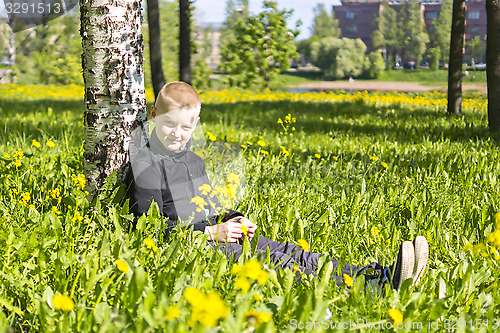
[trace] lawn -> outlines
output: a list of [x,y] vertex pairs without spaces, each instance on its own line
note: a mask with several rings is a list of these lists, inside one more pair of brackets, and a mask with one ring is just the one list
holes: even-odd
[[[207,155],[218,146],[228,146],[244,158],[239,165],[244,167],[237,198],[227,204],[245,213],[252,201],[249,217],[259,226],[258,233],[279,241],[307,244],[311,250],[361,266],[375,260],[383,265],[391,265],[401,242],[422,234],[428,239],[431,251],[429,270],[418,287],[405,282],[400,292],[385,288],[383,297],[358,278],[351,287],[348,279],[340,287],[331,281],[332,268],[327,261],[321,262],[317,277],[306,277],[296,284],[294,271],[271,268],[267,258],[254,262],[246,242],[246,256],[235,264],[206,245],[206,236],[179,228],[173,237],[163,239],[163,223],[153,205],[148,216],[139,219],[136,230],[129,231],[131,217],[121,192],[108,183],[91,203],[86,200],[82,167],[84,137],[82,87],[28,86],[0,86],[0,173],[1,266],[0,283],[0,328],[27,332],[110,331],[184,331],[269,332],[311,328],[311,331],[385,329],[448,331],[457,329],[495,331],[500,324],[500,295],[498,290],[500,235],[500,198],[500,150],[497,143],[488,137],[485,96],[465,96],[463,117],[447,117],[445,95],[438,93],[414,94],[390,93],[299,93],[235,91],[204,92],[200,131],[210,145],[199,152]],[[218,163],[208,163],[210,169],[217,173]]]
[[[387,70],[382,72],[380,76],[376,79],[368,80],[376,82],[378,81],[385,82],[414,82],[419,83],[425,86],[447,85],[448,79],[448,70],[441,70],[433,71],[428,69],[410,70],[402,70]],[[321,72],[300,72],[287,72],[286,74],[282,74],[281,77],[284,81],[283,86],[294,86],[306,83],[312,83],[321,79]],[[486,86],[486,71],[468,71],[466,76],[463,77],[462,84],[473,84],[482,86]],[[359,78],[359,80],[367,80],[363,78]]]

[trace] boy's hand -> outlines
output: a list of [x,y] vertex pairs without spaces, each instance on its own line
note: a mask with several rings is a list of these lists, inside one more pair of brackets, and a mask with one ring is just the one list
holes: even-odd
[[252,222],[248,219],[244,217],[241,216],[235,217],[227,221],[232,221],[237,222],[241,224],[240,229],[242,226],[246,227],[246,236],[251,240],[254,236],[254,234],[257,228],[257,225]]
[[205,234],[209,234],[209,240],[223,242],[231,242],[229,243],[235,242],[243,236],[243,232],[241,228],[241,224],[238,222],[236,222],[232,219],[228,221],[220,224],[205,227]]

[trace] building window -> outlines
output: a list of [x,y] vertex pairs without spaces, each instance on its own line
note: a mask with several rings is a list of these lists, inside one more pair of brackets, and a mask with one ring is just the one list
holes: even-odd
[[357,13],[353,11],[346,11],[346,19],[349,20],[355,20],[357,15],[356,15]]
[[479,10],[476,10],[468,12],[467,18],[470,19],[475,20],[480,19],[480,12]]
[[477,35],[479,34],[479,25],[475,25],[471,27],[470,30],[470,34]]
[[428,11],[430,12],[425,12],[424,15],[425,19],[429,20],[433,20],[438,18],[438,12],[436,11]]
[[357,25],[353,24],[349,24],[351,25],[346,25],[345,30],[347,34],[356,34],[358,30],[357,27]]

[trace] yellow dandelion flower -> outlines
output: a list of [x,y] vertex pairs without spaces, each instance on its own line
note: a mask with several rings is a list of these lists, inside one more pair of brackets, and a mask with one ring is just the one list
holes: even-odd
[[283,124],[283,122],[281,118],[278,118],[277,123],[279,124]]
[[127,274],[129,270],[129,266],[128,265],[125,261],[118,259],[114,261],[118,270],[126,274]]
[[178,306],[177,305],[173,305],[169,307],[168,307],[166,311],[165,319],[169,321],[177,318],[181,316],[180,310]]
[[378,158],[374,156],[371,156],[370,159],[371,160],[375,162],[378,161]]
[[67,311],[71,311],[75,309],[75,304],[73,300],[69,297],[65,295],[54,295],[52,299],[52,303],[55,309],[58,310]]
[[18,149],[14,154],[14,156],[13,154],[14,159],[21,159],[24,155],[25,154],[21,151],[23,150]]
[[189,288],[186,288],[183,294],[185,298],[193,307],[197,307],[204,306],[205,304],[205,297],[204,293],[199,290],[199,289],[191,287],[187,287]]
[[204,184],[198,188],[201,192],[202,195],[208,195],[212,190],[211,186],[208,184]]
[[213,133],[209,132],[207,132],[207,137],[208,135],[209,140],[214,141],[216,141],[216,137]]
[[247,146],[243,144],[241,144],[240,147],[244,149],[247,149]]
[[154,242],[155,241],[150,238],[146,238],[144,241],[144,245],[145,244],[147,248],[153,250],[155,253],[157,250],[157,248]]
[[54,214],[59,215],[63,214],[62,213],[56,206],[52,206],[51,210]]
[[245,236],[247,236],[248,232],[248,228],[244,225],[242,223],[241,227],[242,231]]
[[343,274],[344,282],[348,287],[353,287],[353,278],[350,276],[346,274]]
[[391,318],[396,325],[403,322],[403,314],[397,309],[389,309],[388,312],[389,317]]
[[388,164],[384,162],[381,162],[381,164],[384,168],[388,168]]
[[231,270],[231,274],[236,275],[240,273],[243,269],[243,266],[237,264],[233,265],[233,266]]
[[266,143],[264,141],[260,140],[256,142],[258,143],[257,144],[262,147],[265,147],[266,145]]
[[303,239],[300,239],[296,242],[298,242],[298,244],[303,250],[308,251],[309,251],[309,245],[307,241]]
[[259,328],[262,324],[270,321],[272,317],[268,314],[264,312],[259,312],[255,310],[250,310],[245,313],[245,315],[246,319],[249,326],[252,327]]
[[40,148],[41,146],[40,142],[36,141],[37,140],[32,140],[32,146],[37,147],[35,148]]
[[54,142],[49,140],[49,141],[46,142],[46,144],[49,148],[53,148],[55,147],[55,143]]
[[230,183],[239,184],[240,182],[240,177],[236,174],[234,173],[230,173],[227,177],[227,181]]
[[251,286],[251,284],[247,278],[243,276],[238,276],[235,282],[235,288],[239,290],[245,291],[245,292],[249,290]]
[[249,141],[246,141],[246,144],[250,146],[253,144]]
[[77,175],[73,174],[71,177],[74,184],[74,186],[81,188],[81,190],[83,190],[86,184],[86,180],[84,175],[82,174]]
[[297,272],[299,270],[299,266],[295,263],[293,265],[293,272]]
[[316,157],[318,159],[322,158],[321,157],[321,155],[317,153],[313,156]]
[[332,158],[334,161],[338,161],[338,157],[336,156],[332,156]]
[[263,297],[259,294],[253,294],[253,296],[252,296],[255,301],[262,301],[263,299]]
[[258,280],[262,267],[260,262],[256,259],[252,259],[247,261],[244,265],[244,269],[246,276],[253,280]]
[[76,212],[73,218],[72,219],[73,222],[78,222],[76,221],[80,222],[83,221],[84,217],[83,219],[83,216],[80,215],[79,212]]

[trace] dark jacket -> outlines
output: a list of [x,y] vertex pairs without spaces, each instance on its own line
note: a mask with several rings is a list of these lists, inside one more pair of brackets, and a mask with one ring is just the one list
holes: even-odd
[[136,217],[147,213],[150,206],[153,201],[157,203],[162,215],[168,219],[167,234],[179,221],[192,221],[189,225],[195,230],[204,231],[206,226],[215,224],[220,220],[224,222],[236,216],[244,216],[239,211],[227,210],[221,217],[212,205],[208,204],[202,209],[190,200],[197,196],[203,198],[207,203],[214,203],[217,208],[221,206],[216,196],[211,197],[201,192],[200,187],[205,184],[211,185],[205,169],[204,160],[190,150],[190,142],[180,151],[170,151],[165,148],[153,131],[148,143],[131,157],[131,166],[129,176],[128,196],[130,200],[130,210]]

